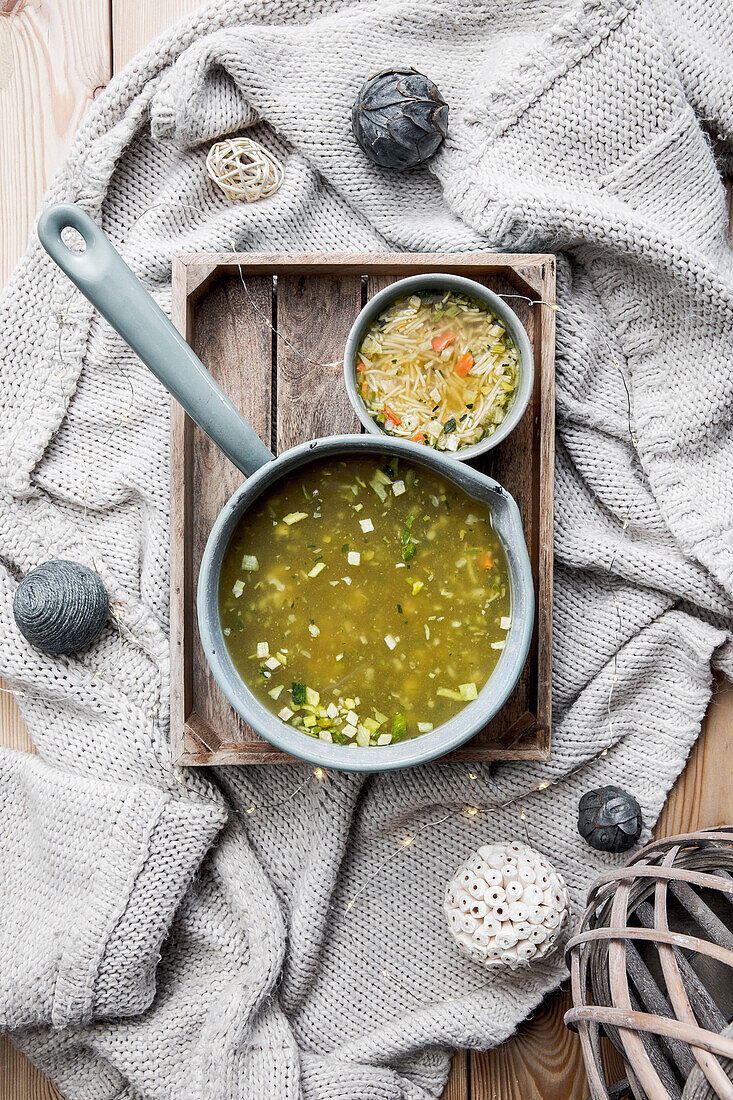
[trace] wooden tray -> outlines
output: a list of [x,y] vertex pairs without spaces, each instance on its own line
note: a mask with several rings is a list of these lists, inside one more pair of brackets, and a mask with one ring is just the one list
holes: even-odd
[[[346,395],[340,364],[328,369],[302,360],[286,341],[319,364],[340,360],[350,326],[365,301],[378,290],[404,275],[426,271],[443,271],[466,275],[499,293],[527,295],[535,305],[515,297],[507,300],[526,327],[534,352],[536,379],[533,398],[519,427],[477,465],[511,491],[520,507],[535,579],[536,617],[531,649],[521,676],[509,700],[488,726],[446,760],[548,759],[550,753],[554,424],[554,310],[539,302],[555,302],[555,263],[552,255],[472,254],[190,254],[173,258],[173,320],[216,379],[274,452],[316,437],[361,430]],[[292,762],[292,758],[265,742],[239,718],[219,689],[205,661],[196,625],[195,586],[205,541],[216,515],[243,478],[174,401],[171,426],[171,739],[174,760],[189,765]]]

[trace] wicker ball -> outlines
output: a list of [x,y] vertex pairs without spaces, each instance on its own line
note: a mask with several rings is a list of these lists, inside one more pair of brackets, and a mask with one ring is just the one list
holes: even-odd
[[567,945],[571,971],[573,1007],[565,1016],[566,1024],[579,1032],[592,1100],[602,1100],[627,1093],[620,1085],[606,1086],[602,1067],[600,1037],[606,1035],[623,1056],[630,1092],[638,1100],[732,1096],[731,1066],[733,1039],[725,1030],[733,1014],[733,826],[659,840],[645,847],[625,865],[602,876],[589,890],[586,909],[577,932]]
[[563,880],[540,853],[520,841],[484,845],[459,867],[446,889],[444,908],[451,931],[460,949],[472,959],[486,967],[505,967],[515,969],[547,955],[554,947],[567,917],[568,897]]
[[36,648],[52,654],[73,654],[89,645],[99,636],[106,622],[109,606],[107,591],[100,577],[85,565],[65,560],[56,560],[43,563],[28,573],[18,586],[14,600],[14,617],[19,629],[28,642]]
[[279,189],[284,179],[284,169],[276,157],[259,143],[251,139],[239,137],[226,139],[214,144],[207,155],[206,166],[209,177],[231,201],[241,200],[250,203],[271,196]]
[[[700,1065],[696,1063],[687,1079],[682,1095],[681,1100],[716,1100],[721,1094],[715,1091]],[[733,1058],[721,1057],[720,1061],[731,1084],[731,1095],[733,1095]],[[733,1023],[722,1031],[722,1036],[733,1039]]]
[[373,162],[387,168],[413,168],[429,159],[437,150],[446,136],[448,120],[448,107],[434,83],[415,69],[384,70],[369,78],[360,90],[352,111],[352,128],[355,139]]
[[642,818],[640,806],[635,797],[619,787],[609,785],[589,791],[581,797],[579,804],[578,829],[580,833],[592,847],[600,851],[618,853],[629,850],[639,838],[642,827]]

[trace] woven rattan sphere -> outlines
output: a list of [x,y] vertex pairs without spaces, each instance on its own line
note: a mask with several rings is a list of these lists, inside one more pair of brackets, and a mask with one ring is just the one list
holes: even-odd
[[[712,1085],[699,1065],[694,1065],[685,1085],[681,1100],[714,1100],[721,1095],[715,1092]],[[731,1082],[731,1090],[733,1093],[733,1059],[722,1057],[720,1061]],[[733,1038],[733,1023],[722,1031],[723,1036]]]
[[573,1006],[564,1021],[579,1032],[592,1100],[627,1094],[605,1084],[600,1054],[599,1038],[606,1034],[624,1058],[629,1087],[636,1100],[667,1100],[671,1098],[733,1097],[731,1073],[733,1037],[725,1030],[733,1014],[733,827],[724,827],[658,841],[644,848],[626,864],[599,878],[589,891],[587,907],[576,934],[567,945],[572,981]]
[[207,156],[206,164],[208,175],[227,197],[233,201],[254,202],[274,194],[280,187],[284,178],[284,169],[275,156],[254,140],[240,137],[221,141],[212,146]]

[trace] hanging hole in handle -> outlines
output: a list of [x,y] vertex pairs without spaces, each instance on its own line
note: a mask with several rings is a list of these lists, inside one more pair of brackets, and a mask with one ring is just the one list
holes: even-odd
[[71,226],[65,226],[61,232],[61,239],[67,249],[75,255],[81,255],[86,251],[87,243],[83,235],[75,228]]

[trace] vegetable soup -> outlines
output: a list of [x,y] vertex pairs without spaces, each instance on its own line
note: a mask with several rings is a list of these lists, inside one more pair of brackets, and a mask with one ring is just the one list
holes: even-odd
[[499,659],[511,621],[510,589],[506,559],[488,509],[437,473],[395,458],[371,456],[324,459],[305,466],[258,499],[237,525],[223,559],[219,585],[219,615],[230,656],[242,679],[268,709],[309,736],[344,744],[386,745],[427,732],[452,717],[481,690]]
[[443,450],[456,451],[493,434],[510,407],[519,378],[519,352],[503,324],[484,302],[459,293],[423,291],[395,300],[368,326],[357,355],[356,378],[367,410],[385,432]]

